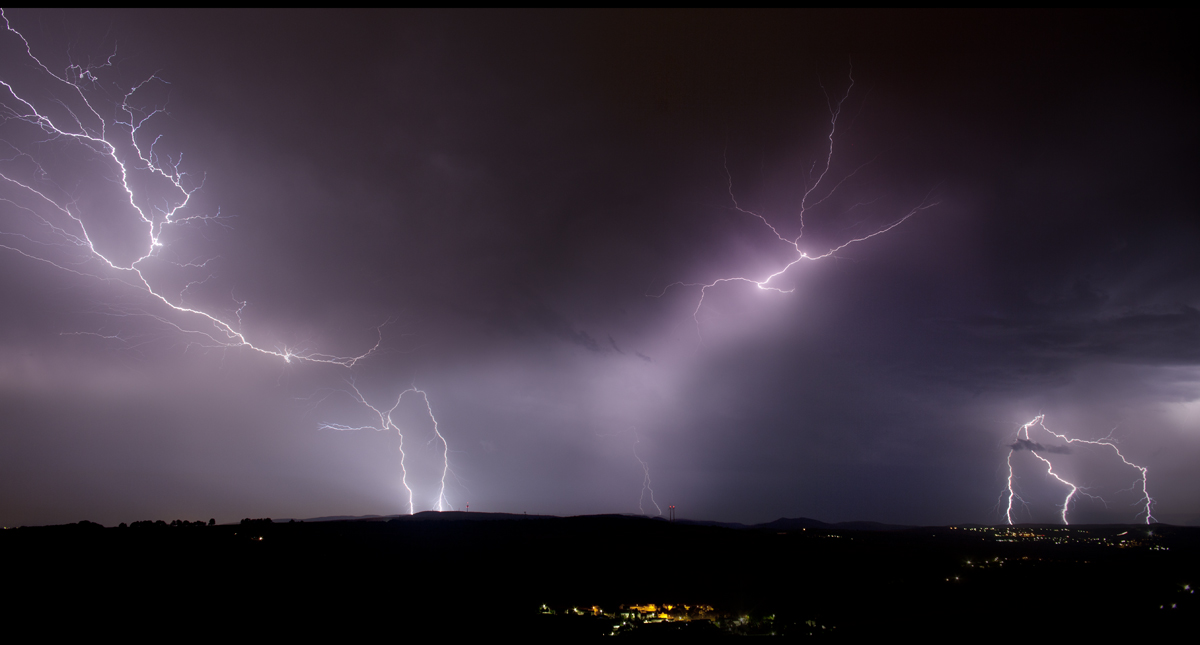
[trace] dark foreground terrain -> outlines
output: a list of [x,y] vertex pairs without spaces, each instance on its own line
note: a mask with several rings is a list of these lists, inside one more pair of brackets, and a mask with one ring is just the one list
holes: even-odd
[[237,526],[140,522],[128,527],[106,528],[90,523],[0,531],[8,628],[33,627],[40,633],[119,634],[157,638],[176,635],[351,638],[385,633],[401,638],[429,635],[608,635],[686,640],[748,634],[849,639],[867,635],[919,635],[994,640],[1047,635],[1162,638],[1199,623],[1200,528],[1153,525],[1057,527],[951,527],[915,528],[827,525],[809,520],[784,520],[756,527],[734,528],[620,516],[546,517],[470,513],[426,513],[411,517],[286,523],[250,519]]

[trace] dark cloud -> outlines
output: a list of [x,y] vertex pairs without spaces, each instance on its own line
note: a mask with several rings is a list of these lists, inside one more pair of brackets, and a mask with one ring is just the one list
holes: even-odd
[[613,350],[619,353],[623,354],[624,352],[620,349],[615,340],[611,335],[608,335],[608,339],[611,346]]
[[[0,247],[0,507],[4,523],[387,513],[401,510],[395,434],[317,430],[321,423],[370,424],[371,414],[346,393],[349,378],[378,406],[415,383],[429,392],[455,466],[449,499],[482,510],[576,513],[636,510],[644,473],[625,438],[634,426],[659,496],[685,516],[752,522],[795,516],[904,523],[990,521],[1006,447],[1077,459],[1086,451],[1011,439],[1015,430],[1038,414],[1066,437],[1097,438],[1117,427],[1123,448],[1146,462],[1163,514],[1200,515],[1200,436],[1200,222],[1191,188],[1198,170],[1194,42],[1183,14],[660,12],[656,13],[7,11],[54,70],[119,43],[119,65],[104,70],[104,82],[132,84],[155,72],[168,81],[170,117],[155,121],[161,154],[184,152],[184,168],[206,178],[193,207],[230,218],[181,230],[166,258],[182,264],[215,256],[210,280],[181,270],[169,280],[172,293],[232,317],[262,347],[353,353],[371,347],[384,320],[382,349],[353,369],[285,363],[251,352],[200,347],[137,290],[70,274]],[[803,248],[816,253],[887,224],[933,193],[940,203],[889,232],[779,277],[782,294],[735,282],[711,288],[679,287],[646,298],[647,286],[772,274],[792,257],[790,248],[731,202],[798,236],[803,193],[827,152],[828,101],[847,87],[852,59],[856,84],[840,120],[830,177],[850,177],[837,195],[805,211]],[[85,208],[111,202],[110,179],[89,176],[66,141],[35,148]],[[407,398],[397,410],[422,504],[437,473],[422,407]],[[34,234],[40,225],[0,201],[0,232]],[[8,43],[0,75],[29,75]],[[33,136],[9,120],[0,139],[22,146]],[[77,246],[50,250],[72,260]]]
[[1074,320],[981,320],[968,325],[971,332],[991,341],[1011,347],[1012,351],[1076,361],[1091,360],[1120,360],[1159,365],[1194,365],[1200,362],[1200,310],[1185,304],[1178,304],[1174,311],[1129,312],[1098,318],[1078,318]]
[[1045,446],[1039,443],[1024,439],[1018,439],[1017,442],[1010,446],[1013,451],[1018,451],[1022,449],[1039,452],[1046,452],[1052,454],[1071,454],[1070,446],[1064,445],[1055,445]]

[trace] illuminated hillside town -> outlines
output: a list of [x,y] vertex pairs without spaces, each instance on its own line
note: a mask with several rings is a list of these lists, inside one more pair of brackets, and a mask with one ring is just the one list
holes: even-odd
[[[664,604],[649,603],[641,604],[621,605],[610,611],[596,606],[555,609],[544,603],[538,611],[544,616],[577,617],[610,622],[612,626],[607,636],[647,636],[673,634],[685,635],[778,636],[783,635],[774,615],[756,616],[719,611],[708,605]],[[798,629],[788,629],[789,635],[833,634],[837,627],[820,624],[812,619],[802,622]]]

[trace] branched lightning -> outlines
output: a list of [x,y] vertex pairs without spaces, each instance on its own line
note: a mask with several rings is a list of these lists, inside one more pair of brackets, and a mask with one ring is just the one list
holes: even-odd
[[[382,337],[366,351],[354,356],[339,356],[286,347],[270,348],[250,341],[240,329],[240,312],[235,314],[235,324],[211,312],[184,304],[186,291],[209,278],[191,281],[173,298],[155,284],[152,269],[157,262],[180,268],[203,268],[211,259],[182,263],[169,262],[160,257],[166,231],[188,224],[222,223],[219,210],[216,214],[189,214],[187,210],[193,194],[203,186],[181,169],[182,156],[163,158],[155,149],[161,134],[147,142],[146,126],[156,117],[167,114],[164,106],[145,109],[134,106],[135,96],[147,87],[167,82],[153,75],[120,94],[119,103],[114,101],[116,116],[106,120],[95,96],[108,96],[101,84],[101,71],[111,67],[116,52],[98,66],[71,65],[60,75],[53,72],[33,53],[31,45],[0,10],[7,32],[21,41],[26,57],[50,84],[64,86],[75,105],[63,100],[51,101],[68,116],[55,119],[6,80],[0,79],[0,126],[15,122],[34,127],[40,138],[35,145],[63,142],[78,144],[79,151],[102,161],[125,196],[125,215],[135,217],[141,232],[134,242],[138,257],[125,262],[96,248],[93,228],[107,215],[82,210],[77,199],[56,184],[37,158],[5,139],[0,143],[8,149],[0,161],[0,184],[13,191],[14,198],[0,198],[44,233],[47,239],[37,239],[25,233],[0,231],[0,236],[23,241],[26,248],[0,243],[1,247],[72,273],[120,283],[141,290],[165,306],[171,315],[180,315],[180,321],[169,325],[191,336],[200,345],[217,348],[244,348],[291,362],[315,362],[351,367],[380,348]],[[54,248],[77,252],[71,261],[55,260],[34,250]],[[155,182],[169,193],[156,200],[144,186]],[[246,305],[239,301],[238,312]]]
[[726,161],[727,189],[734,211],[757,219],[781,242],[790,247],[795,256],[777,270],[760,279],[742,276],[721,277],[710,282],[676,282],[668,285],[656,294],[646,294],[653,297],[661,297],[673,287],[699,287],[700,295],[692,314],[699,336],[700,332],[699,314],[709,289],[724,283],[741,282],[753,284],[759,289],[787,293],[795,291],[772,285],[773,281],[786,273],[794,266],[804,261],[815,261],[829,258],[848,247],[891,231],[915,215],[940,203],[928,195],[918,204],[886,226],[868,234],[853,238],[820,252],[811,252],[801,247],[806,216],[836,194],[843,184],[872,162],[865,163],[834,182],[829,175],[835,154],[835,137],[843,106],[854,86],[854,80],[851,72],[849,85],[840,99],[834,101],[826,95],[830,118],[823,166],[817,174],[815,161],[805,178],[805,189],[798,207],[798,234],[794,237],[787,236],[763,214],[744,208],[738,203],[733,186],[733,178]]
[[1147,488],[1147,468],[1130,462],[1116,445],[1111,432],[1104,438],[1097,440],[1074,439],[1048,429],[1044,424],[1044,415],[1039,415],[1018,429],[1015,443],[1011,444],[1007,458],[1008,472],[1006,491],[1001,496],[1001,503],[1006,504],[1005,517],[1009,525],[1013,524],[1013,511],[1014,503],[1027,504],[1016,491],[1013,463],[1013,455],[1020,450],[1027,450],[1045,464],[1047,474],[1070,488],[1063,501],[1060,514],[1063,524],[1068,524],[1068,512],[1072,502],[1077,494],[1099,500],[1107,505],[1102,498],[1087,493],[1079,486],[1063,478],[1060,474],[1055,472],[1051,460],[1044,455],[1063,451],[1063,447],[1045,446],[1031,439],[1030,432],[1031,428],[1038,428],[1055,438],[1068,444],[1083,444],[1110,447],[1122,462],[1138,471],[1139,476],[1128,491],[1140,488],[1141,496],[1134,504],[1143,508],[1136,516],[1144,515],[1147,525],[1156,521],[1152,514],[1154,499],[1149,496]]
[[400,392],[391,407],[385,409],[377,408],[369,402],[353,381],[348,381],[350,389],[347,393],[377,416],[380,425],[354,426],[336,423],[321,423],[320,429],[343,431],[372,430],[378,431],[395,430],[401,440],[399,446],[402,484],[407,494],[409,513],[415,512],[412,488],[408,484],[405,460],[406,456],[404,449],[404,431],[392,420],[392,415],[400,404],[405,394],[413,393],[421,396],[433,426],[433,436],[429,441],[440,441],[442,445],[442,468],[435,510],[442,511],[451,507],[445,493],[447,475],[451,473],[449,468],[448,443],[441,433],[428,396],[426,392],[414,386]]
[[[179,271],[205,271],[217,257],[172,261],[163,256],[171,231],[195,225],[227,225],[219,210],[214,214],[197,214],[189,210],[193,195],[204,186],[182,169],[182,154],[175,157],[158,152],[163,134],[151,135],[149,125],[167,114],[165,105],[142,109],[140,94],[167,82],[154,74],[130,88],[102,83],[101,77],[113,69],[116,50],[99,65],[70,64],[58,75],[35,55],[32,47],[0,8],[5,31],[0,34],[24,52],[23,73],[33,72],[35,81],[0,78],[0,158],[0,217],[15,218],[20,230],[0,230],[0,247],[66,272],[128,287],[146,294],[158,310],[113,307],[107,316],[147,318],[178,334],[190,346],[220,349],[244,349],[292,363],[323,363],[349,369],[381,350],[383,324],[376,328],[377,339],[366,351],[350,356],[331,355],[303,347],[270,347],[246,337],[241,318],[248,301],[232,298],[235,309],[225,316],[188,303],[188,293],[212,278],[212,273],[186,281],[182,287],[172,291],[160,273],[163,268]],[[92,208],[62,185],[33,152],[49,145],[68,145],[73,159],[103,165],[96,178],[116,187],[123,198],[115,211]],[[433,439],[442,442],[442,471],[436,509],[449,508],[445,494],[446,476],[449,472],[448,445],[438,426],[427,392],[413,387],[402,391],[390,409],[372,407],[351,380],[352,396],[380,417],[378,430],[393,429],[400,435],[401,472],[411,514],[414,496],[406,478],[403,434],[390,417],[406,393],[420,394],[433,423]],[[97,247],[96,234],[112,221],[120,221],[132,237],[122,242],[135,250],[131,259]],[[98,332],[64,332],[129,342],[129,335]],[[14,128],[23,129],[24,148],[2,136]],[[344,430],[360,429],[330,422],[321,428]]]

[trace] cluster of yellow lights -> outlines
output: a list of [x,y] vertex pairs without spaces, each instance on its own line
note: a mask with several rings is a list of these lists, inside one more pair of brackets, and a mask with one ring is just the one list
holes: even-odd
[[679,605],[669,604],[659,605],[654,603],[650,603],[645,605],[631,605],[630,609],[645,613],[659,613],[663,611],[674,611],[680,608],[685,611],[691,611],[694,607],[697,611],[704,612],[712,612],[712,607],[708,605]]

